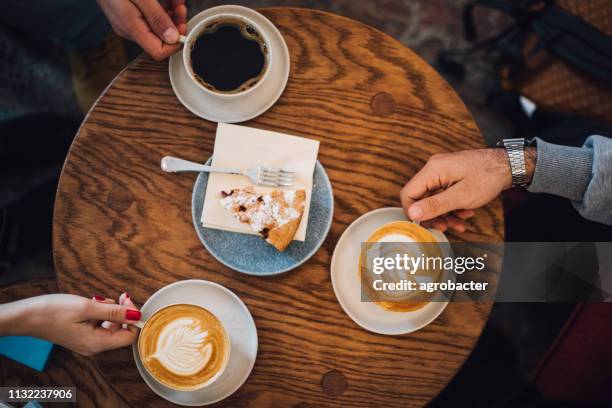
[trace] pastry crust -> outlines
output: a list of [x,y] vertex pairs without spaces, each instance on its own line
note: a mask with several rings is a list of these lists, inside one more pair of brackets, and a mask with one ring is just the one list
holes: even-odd
[[279,251],[284,251],[294,238],[303,216],[306,194],[305,190],[276,190],[266,194],[257,194],[251,186],[241,189],[236,189],[221,192],[221,204],[241,222],[250,225],[264,239]]

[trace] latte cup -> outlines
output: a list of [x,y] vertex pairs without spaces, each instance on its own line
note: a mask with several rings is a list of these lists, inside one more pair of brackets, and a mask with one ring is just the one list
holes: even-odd
[[[228,13],[219,13],[208,17],[203,20],[190,29],[186,36],[179,36],[179,41],[183,44],[182,53],[183,64],[189,77],[195,86],[199,88],[204,92],[216,97],[226,99],[237,99],[255,91],[268,77],[273,56],[268,35],[261,28],[258,24],[251,19],[241,15]],[[237,92],[221,92],[210,89],[203,84],[197,77],[193,69],[191,58],[191,52],[195,42],[211,23],[225,21],[238,21],[253,28],[260,36],[263,42],[265,50],[265,64],[262,72],[258,80],[255,84],[244,90]]]
[[222,376],[229,362],[231,341],[228,334],[221,322],[211,311],[200,306],[191,304],[173,304],[161,308],[152,314],[144,323],[138,337],[138,353],[143,366],[150,376],[163,385],[177,391],[195,391],[211,386]]

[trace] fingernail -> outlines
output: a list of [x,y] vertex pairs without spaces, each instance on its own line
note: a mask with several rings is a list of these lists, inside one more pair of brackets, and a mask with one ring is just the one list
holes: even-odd
[[127,309],[125,315],[127,320],[136,321],[140,320],[141,316],[141,312],[137,310]]
[[164,31],[164,32],[162,36],[164,40],[167,44],[173,44],[177,42],[179,37],[179,35],[178,31],[174,28],[171,27]]
[[96,301],[104,301],[106,298],[103,296],[96,294],[94,294],[93,297]]
[[127,293],[129,292],[125,292],[125,298],[130,298],[129,294]]
[[419,220],[423,215],[423,209],[416,205],[414,205],[409,208],[409,215],[412,220]]

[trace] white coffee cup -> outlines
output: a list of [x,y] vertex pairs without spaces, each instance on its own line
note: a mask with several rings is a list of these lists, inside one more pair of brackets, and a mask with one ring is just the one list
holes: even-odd
[[[237,99],[255,91],[268,77],[273,56],[268,36],[259,25],[249,18],[244,16],[230,13],[219,13],[208,17],[197,24],[190,30],[186,36],[180,36],[179,40],[183,45],[182,53],[183,63],[187,73],[193,83],[203,91],[213,96],[228,99]],[[266,47],[266,62],[264,66],[264,71],[260,78],[256,84],[242,91],[233,93],[223,92],[219,92],[208,88],[199,81],[193,71],[190,55],[193,44],[197,39],[203,30],[211,23],[217,21],[223,21],[226,20],[241,21],[250,26],[260,34]]]
[[[194,391],[203,389],[215,383],[224,373],[229,363],[231,348],[231,341],[228,333],[218,317],[211,311],[203,306],[192,304],[177,303],[167,305],[157,310],[143,323],[137,326],[141,328],[138,339],[138,355],[143,366],[150,376],[159,383],[177,391]],[[159,340],[155,340],[155,342],[148,346],[146,344],[161,335],[159,332],[152,331],[155,334],[146,335],[147,330],[161,329],[163,333],[166,328],[175,324],[175,321],[165,326],[158,326],[151,329],[149,325],[158,317],[163,313],[172,316],[173,310],[183,309],[182,313],[179,311],[176,315],[177,322],[193,316],[204,314],[212,322],[212,326],[204,326],[204,333],[208,333],[211,327],[216,327],[218,335],[223,339],[223,357],[217,365],[218,366],[211,376],[202,378],[200,382],[193,384],[186,382],[182,384],[178,381],[168,376],[167,372],[173,370],[166,366],[159,375],[152,371],[145,359],[146,357],[145,350],[149,347],[149,351],[155,354],[159,354]],[[180,324],[171,330],[168,339],[181,339],[171,332],[176,329],[180,330]],[[193,379],[198,373],[185,374]],[[172,342],[162,340],[162,344],[172,344]],[[191,309],[187,313],[183,312],[185,308]],[[161,357],[155,357],[158,361]],[[174,354],[175,350],[169,353]],[[202,369],[206,366],[199,366]],[[166,364],[161,363],[162,367]],[[202,334],[196,334],[197,337]]]

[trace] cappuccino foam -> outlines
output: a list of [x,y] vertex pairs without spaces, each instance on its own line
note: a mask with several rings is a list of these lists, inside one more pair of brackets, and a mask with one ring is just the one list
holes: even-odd
[[[407,243],[425,243],[436,242],[435,238],[428,230],[417,224],[406,221],[395,221],[387,224],[379,228],[371,234],[367,241],[373,243],[387,243],[384,247],[380,246],[376,247],[377,251],[384,248],[385,253],[366,253],[362,251],[360,255],[359,264],[360,277],[363,289],[368,298],[387,311],[400,312],[408,312],[417,310],[425,306],[428,302],[414,299],[416,295],[410,291],[377,291],[373,289],[373,281],[381,277],[372,273],[363,273],[363,265],[372,264],[366,260],[371,257],[381,256],[393,258],[396,254],[403,255],[409,250],[433,250],[437,256],[438,252],[431,245],[424,249],[419,245],[411,246],[401,245]],[[418,271],[414,274],[394,270],[386,273],[385,277],[388,282],[412,281],[417,284],[424,282],[433,282],[438,280],[441,272],[440,270],[424,271]],[[410,257],[419,256],[421,253],[407,253]],[[375,250],[370,246],[370,252]]]
[[180,390],[191,390],[203,387],[214,377],[222,372],[226,365],[229,355],[229,339],[222,325],[214,315],[205,309],[194,305],[181,304],[169,306],[158,311],[148,319],[139,337],[139,352],[144,365],[151,374],[160,382],[172,388]]
[[412,238],[403,234],[393,232],[379,238],[377,242],[417,242]]

